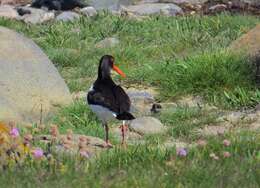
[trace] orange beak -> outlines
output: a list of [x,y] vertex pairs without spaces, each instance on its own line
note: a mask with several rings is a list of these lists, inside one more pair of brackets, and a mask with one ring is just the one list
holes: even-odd
[[113,65],[113,70],[117,72],[117,73],[123,77],[126,77],[125,73],[117,67],[118,66]]

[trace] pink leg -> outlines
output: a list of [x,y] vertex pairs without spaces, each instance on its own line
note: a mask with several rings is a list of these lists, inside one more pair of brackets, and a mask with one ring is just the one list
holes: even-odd
[[121,132],[122,138],[121,145],[126,146],[125,138],[127,130],[128,130],[128,126],[124,124],[126,123],[123,121],[123,125],[121,125]]
[[110,143],[108,133],[109,129],[107,124],[104,125],[105,129],[105,144],[102,146],[105,148],[111,148],[114,146]]

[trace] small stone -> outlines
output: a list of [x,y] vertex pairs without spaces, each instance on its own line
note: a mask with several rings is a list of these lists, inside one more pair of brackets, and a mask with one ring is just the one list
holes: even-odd
[[106,38],[98,42],[95,46],[97,48],[111,48],[116,46],[120,43],[118,39],[113,37],[108,37],[110,38]]
[[80,11],[82,14],[88,17],[93,17],[97,15],[98,14],[95,8],[93,7],[84,7],[86,8],[82,8]]
[[71,22],[75,20],[80,18],[80,15],[74,12],[70,11],[65,11],[63,12],[56,17],[56,20],[58,21],[69,22],[67,21]]
[[166,127],[157,119],[153,117],[139,117],[141,118],[134,119],[130,124],[130,129],[132,129],[136,132],[140,134],[146,135],[147,134],[161,134],[165,132],[166,131]]

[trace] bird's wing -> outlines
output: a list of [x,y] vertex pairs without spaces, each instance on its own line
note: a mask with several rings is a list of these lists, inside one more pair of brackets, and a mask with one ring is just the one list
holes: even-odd
[[105,107],[118,114],[120,114],[124,112],[128,112],[130,109],[130,104],[131,104],[130,100],[128,96],[120,86],[114,86],[113,89],[108,88],[103,86],[102,89],[96,88],[88,93],[88,95],[87,99],[89,104],[100,105],[104,106]]
[[114,90],[113,88],[113,94],[114,92],[115,99],[118,105],[119,110],[119,114],[126,112],[129,112],[130,108],[131,102],[128,95],[126,93],[120,86],[115,86]]

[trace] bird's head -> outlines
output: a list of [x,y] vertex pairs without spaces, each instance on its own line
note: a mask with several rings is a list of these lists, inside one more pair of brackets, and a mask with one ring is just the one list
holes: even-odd
[[118,67],[114,65],[115,61],[114,57],[110,55],[104,55],[100,60],[99,68],[98,70],[98,74],[99,78],[103,79],[108,78],[110,78],[111,74],[111,70],[113,70],[117,72],[117,73],[123,77],[127,77],[126,76],[123,72],[123,71],[118,68]]

